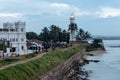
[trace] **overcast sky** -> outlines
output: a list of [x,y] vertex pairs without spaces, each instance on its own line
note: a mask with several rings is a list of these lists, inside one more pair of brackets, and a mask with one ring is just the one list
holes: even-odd
[[120,0],[0,0],[0,26],[2,27],[3,22],[9,21],[11,22],[20,20],[26,22],[27,31],[33,31],[37,33],[40,33],[41,29],[46,26],[47,27],[48,27],[53,24],[58,26],[62,28],[67,30],[68,28],[69,22],[69,18],[71,13],[74,13],[76,17],[76,22],[78,26],[78,28],[83,28],[83,29],[88,31],[92,33],[90,34],[97,35],[114,35],[112,36],[120,35]]

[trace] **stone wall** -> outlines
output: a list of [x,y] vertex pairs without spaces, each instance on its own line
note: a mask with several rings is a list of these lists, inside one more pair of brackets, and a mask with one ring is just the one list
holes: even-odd
[[38,79],[36,80],[66,80],[67,77],[72,73],[72,69],[75,64],[75,62],[79,62],[77,61],[81,62],[83,57],[85,53],[85,50],[84,49],[82,50],[78,53],[77,53],[74,55],[69,59],[60,65],[55,68],[44,75],[42,76]]

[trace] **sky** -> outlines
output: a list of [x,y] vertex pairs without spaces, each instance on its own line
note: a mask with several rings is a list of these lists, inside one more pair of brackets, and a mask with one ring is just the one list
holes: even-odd
[[54,25],[58,26],[63,29],[68,29],[68,26],[70,22],[69,20],[71,13],[74,13],[75,15],[75,22],[77,23],[78,27],[90,32],[93,35],[113,36],[120,36],[120,0],[0,0],[0,28],[2,28],[3,22],[8,22],[21,21],[25,21],[26,23],[26,28],[27,32],[31,31],[35,32],[39,34],[44,27],[50,27],[50,25]]

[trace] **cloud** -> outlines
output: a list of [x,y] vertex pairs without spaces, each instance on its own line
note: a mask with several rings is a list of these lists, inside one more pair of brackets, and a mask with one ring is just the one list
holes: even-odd
[[64,3],[59,3],[55,2],[51,3],[53,2],[43,2],[39,3],[35,3],[34,7],[32,7],[34,11],[35,9],[36,14],[35,12],[34,14],[33,11],[29,11],[32,12],[32,13],[26,13],[32,15],[32,14],[35,15],[41,15],[48,14],[45,16],[49,16],[47,15],[52,16],[64,16],[68,15],[72,13],[74,13],[79,16],[85,15],[89,14],[87,12],[79,9],[78,7]]
[[70,8],[68,4],[60,3],[51,3],[48,5],[54,8],[57,8],[68,9]]
[[26,0],[22,1],[14,1],[16,0],[9,1],[5,0],[5,1],[0,0],[1,1],[0,5],[1,5],[2,10],[0,10],[1,12],[4,11],[15,13],[18,12],[16,13],[21,13],[27,16],[28,15],[43,15],[45,14],[47,16],[66,16],[72,14],[70,13],[74,13],[78,16],[88,15],[88,12],[80,9],[81,8],[75,7],[77,6],[70,5],[66,3],[51,2],[47,1],[35,1],[37,0],[33,1]]
[[46,16],[57,17],[64,17],[68,16],[72,13],[74,13],[76,17],[77,16],[89,16],[93,15],[93,12],[92,12],[88,10],[83,10],[80,8],[74,5],[71,5],[66,3],[52,2],[48,1],[44,1],[40,0],[41,1],[35,0],[30,0],[32,1],[28,0],[23,0],[25,1],[21,0],[18,1],[14,0],[9,1],[5,0],[0,0],[1,3],[0,3],[2,10],[0,10],[0,12],[4,11],[5,13],[5,11],[11,13],[21,13],[26,16],[31,16],[32,14],[32,16],[36,15],[46,17]]
[[[68,16],[72,13],[74,13],[76,17],[77,16],[90,16],[94,17],[103,18],[115,17],[120,16],[120,9],[108,7],[97,8],[99,9],[93,11],[89,10],[83,10],[80,8],[74,5],[71,5],[66,3],[62,3],[54,2],[46,1],[30,0],[32,1],[28,0],[23,0],[25,1],[19,0],[20,1],[13,0],[9,1],[5,0],[0,0],[1,9],[0,10],[1,14],[0,12],[0,19],[1,17],[4,18],[8,17],[11,18],[15,18],[26,17],[26,16],[28,17],[32,15],[32,16],[36,15],[40,16],[44,16],[42,18],[50,16],[51,17],[64,17]],[[6,13],[3,12],[8,12]]]
[[4,18],[5,17],[10,17],[14,18],[21,17],[24,15],[20,13],[0,13],[0,17]]
[[[68,15],[72,13],[75,13],[77,16],[88,15],[88,12],[80,9],[81,8],[79,8],[75,6],[64,3],[59,3],[53,2],[55,3],[47,2],[43,2],[37,5],[40,5],[38,9],[40,12],[37,12],[41,14],[46,14],[46,13],[50,15],[59,16],[64,16]],[[41,4],[42,4],[42,5],[41,6]]]
[[106,18],[115,17],[119,17],[120,15],[120,9],[115,8],[105,7],[106,8],[101,8],[101,9],[98,14],[99,14],[99,17],[102,18]]
[[5,21],[14,21],[21,20],[25,20],[26,16],[25,18],[24,15],[20,13],[0,13],[0,21],[4,22]]

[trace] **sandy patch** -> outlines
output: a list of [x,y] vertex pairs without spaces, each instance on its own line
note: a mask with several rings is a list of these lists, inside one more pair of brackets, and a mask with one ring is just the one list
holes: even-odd
[[97,50],[95,51],[88,52],[85,54],[91,54],[95,56],[98,55],[105,54],[107,52],[103,50]]

